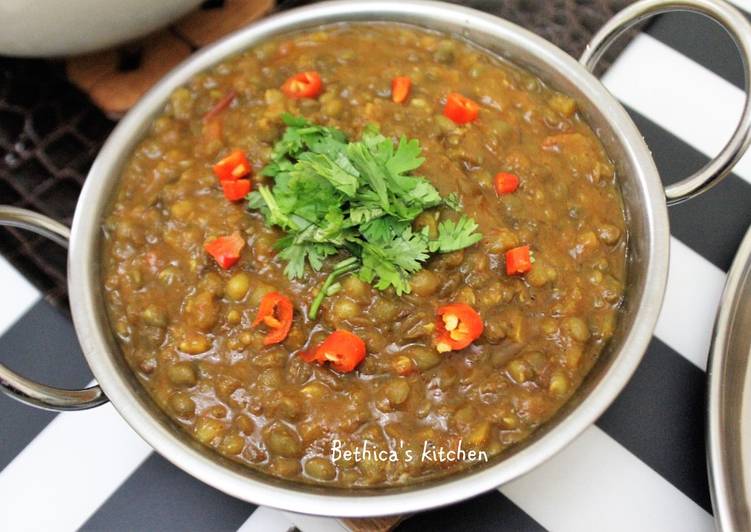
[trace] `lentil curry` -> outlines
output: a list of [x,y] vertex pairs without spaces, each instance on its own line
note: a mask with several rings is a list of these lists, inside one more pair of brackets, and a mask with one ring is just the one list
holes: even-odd
[[[530,74],[458,39],[409,26],[383,23],[335,25],[270,41],[220,64],[177,89],[126,165],[103,230],[103,280],[111,323],[128,363],[160,407],[200,442],[248,466],[287,479],[346,487],[409,484],[472,466],[471,460],[417,460],[427,442],[436,449],[482,451],[490,458],[521,441],[547,420],[575,391],[613,333],[623,293],[627,233],[614,168],[571,98],[552,90]],[[365,228],[349,227],[348,244],[330,246],[320,259],[302,261],[302,275],[290,275],[291,259],[281,250],[300,234],[274,217],[266,198],[279,198],[282,177],[269,166],[277,157],[290,169],[308,156],[283,151],[279,142],[294,126],[320,128],[339,139],[342,153],[352,155],[351,146],[372,134],[398,152],[401,137],[423,161],[399,175],[437,193],[398,222],[425,251],[404,271],[398,256],[392,256],[401,290],[366,272],[365,258],[350,242],[365,242]],[[447,223],[464,219],[476,236],[452,249],[432,245]],[[332,448],[395,451],[396,460],[379,460],[375,453],[332,455]],[[338,197],[351,217],[355,200],[333,189]],[[366,173],[336,159],[350,177]]]

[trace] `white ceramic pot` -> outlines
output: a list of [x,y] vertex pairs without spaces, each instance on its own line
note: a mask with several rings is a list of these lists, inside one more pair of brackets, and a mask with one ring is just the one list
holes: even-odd
[[144,35],[171,22],[200,4],[200,0],[0,0],[0,55],[32,57],[61,56],[80,54],[113,46]]

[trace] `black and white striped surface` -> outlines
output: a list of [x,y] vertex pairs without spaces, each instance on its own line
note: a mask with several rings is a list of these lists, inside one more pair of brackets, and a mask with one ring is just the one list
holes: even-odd
[[[730,262],[751,220],[751,155],[745,156],[727,180],[699,198],[671,209],[671,265],[665,302],[652,343],[631,382],[607,412],[564,451],[529,474],[494,491],[456,505],[416,515],[400,525],[397,530],[415,530],[692,531],[711,531],[714,525],[708,489],[703,438],[705,371],[713,319]],[[241,502],[196,481],[151,451],[109,405],[91,411],[59,414],[37,411],[1,396],[0,401],[0,531],[145,530],[200,530],[285,531],[295,526],[305,532],[344,531],[339,521],[291,514]],[[630,44],[603,79],[606,85],[626,106],[651,147],[665,183],[673,181],[700,167],[723,146],[735,125],[743,103],[743,81],[739,58],[729,38],[712,23],[695,15],[662,16]],[[56,385],[79,386],[92,380],[77,344],[72,325],[40,298],[38,292],[0,256],[0,360],[22,373]],[[751,13],[751,0],[735,0],[737,6]]]

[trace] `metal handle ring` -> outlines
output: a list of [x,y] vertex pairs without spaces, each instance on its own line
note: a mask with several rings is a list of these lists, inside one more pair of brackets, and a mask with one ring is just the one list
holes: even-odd
[[[21,402],[43,409],[57,411],[70,411],[87,409],[102,405],[109,400],[98,385],[83,389],[65,389],[48,386],[28,379],[16,373],[0,363],[0,391]],[[65,225],[35,212],[10,206],[0,205],[0,226],[8,226],[26,229],[46,237],[67,249],[70,231]]]
[[674,11],[686,11],[704,15],[715,21],[729,33],[740,53],[743,67],[745,91],[746,97],[740,119],[732,136],[719,154],[698,171],[678,182],[664,187],[668,205],[676,204],[689,199],[713,187],[729,174],[745,152],[751,141],[751,101],[749,88],[751,81],[751,25],[741,13],[729,4],[721,0],[641,0],[619,12],[596,33],[581,56],[580,61],[591,73],[608,47],[612,44],[627,30],[651,16]]

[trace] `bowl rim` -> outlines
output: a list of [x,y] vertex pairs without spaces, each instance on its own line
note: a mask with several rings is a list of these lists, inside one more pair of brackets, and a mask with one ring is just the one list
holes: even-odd
[[[462,6],[427,0],[338,0],[295,9],[256,22],[203,49],[175,68],[148,92],[114,129],[90,170],[76,208],[69,247],[68,284],[74,324],[86,358],[94,376],[119,413],[144,440],[175,465],[208,484],[228,494],[253,503],[306,514],[351,517],[403,514],[454,503],[498,487],[540,465],[565,447],[598,418],[616,397],[637,367],[650,341],[662,302],[667,279],[669,239],[667,209],[657,170],[645,142],[621,104],[576,60],[546,40],[506,20]],[[250,478],[221,465],[193,447],[178,439],[146,410],[131,391],[128,380],[110,352],[111,339],[110,327],[103,327],[99,298],[98,244],[102,214],[124,160],[173,90],[196,74],[249,47],[277,35],[328,22],[361,20],[413,22],[415,16],[435,20],[450,20],[504,42],[517,42],[533,50],[547,66],[577,86],[607,119],[639,175],[649,239],[649,260],[638,316],[626,334],[621,347],[603,378],[563,421],[527,447],[496,464],[432,485],[416,484],[402,492],[360,494],[357,490],[343,490],[339,495],[322,494]]]

